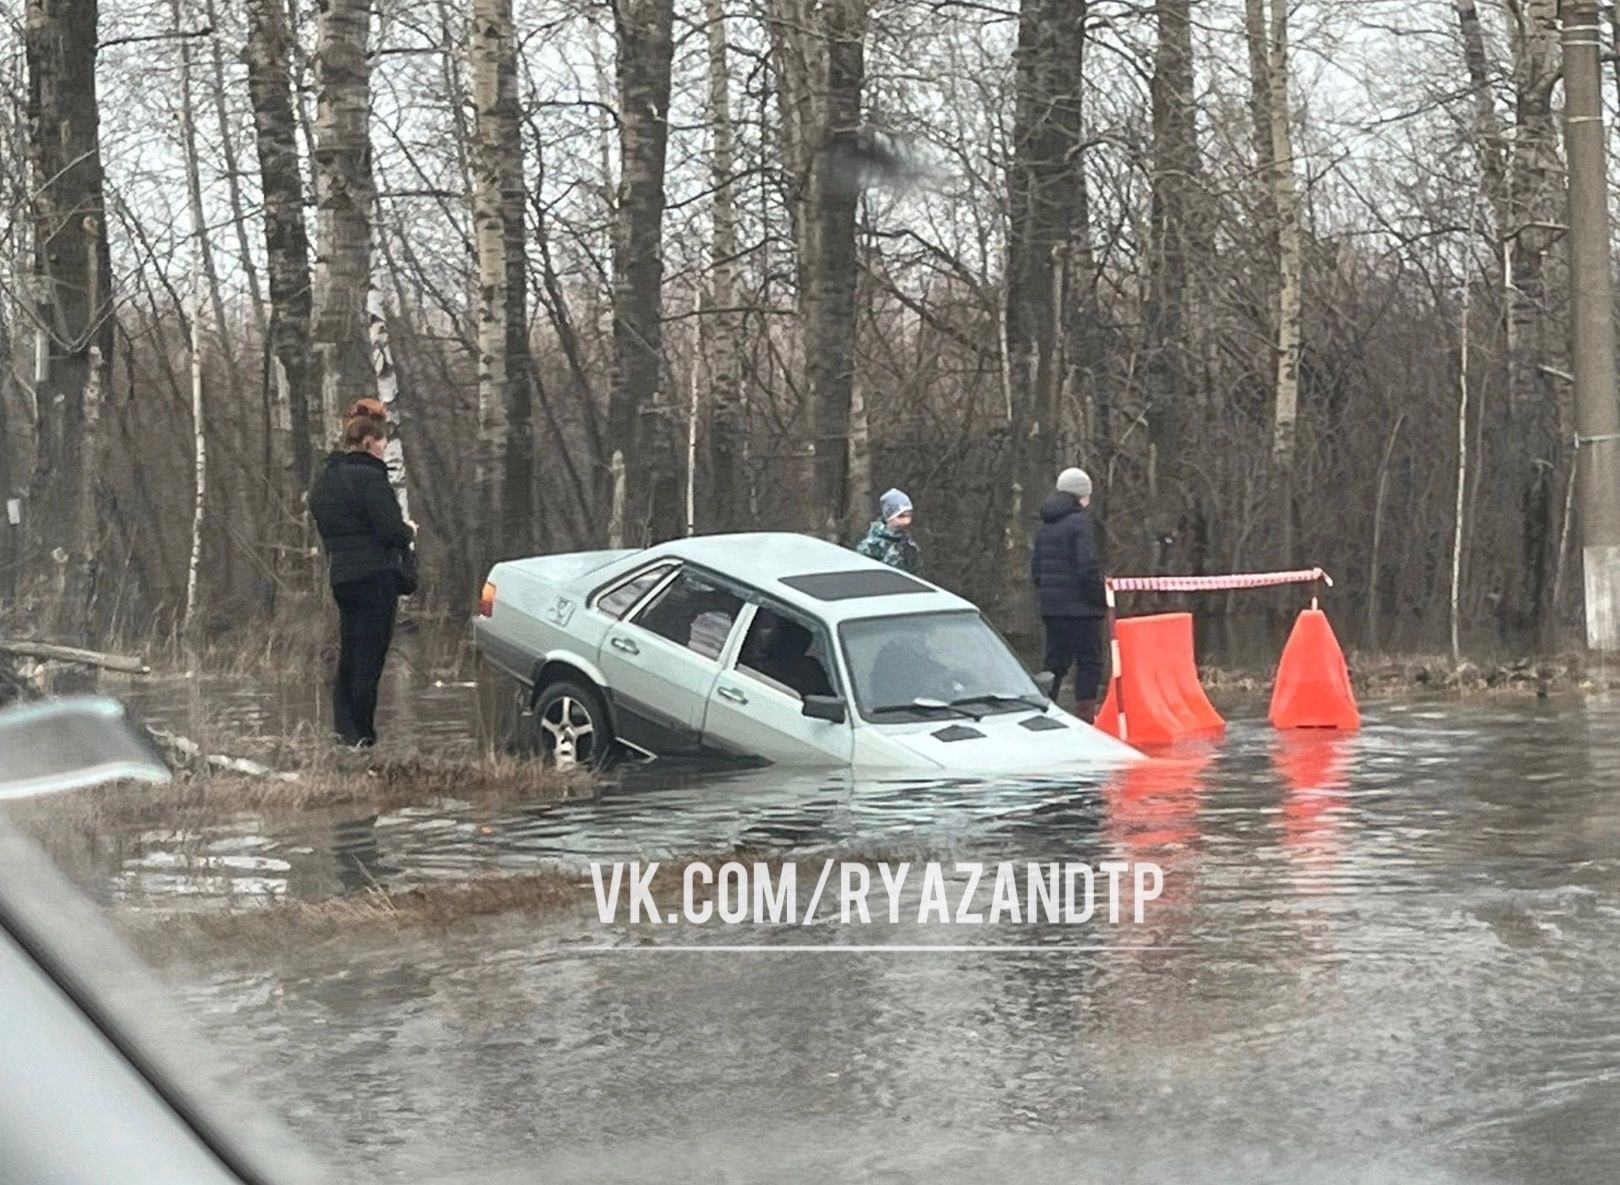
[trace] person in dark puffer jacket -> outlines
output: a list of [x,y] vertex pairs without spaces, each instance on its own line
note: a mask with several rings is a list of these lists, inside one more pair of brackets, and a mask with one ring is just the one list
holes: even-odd
[[1046,639],[1045,668],[1054,675],[1053,700],[1070,667],[1074,666],[1074,712],[1089,723],[1095,718],[1102,669],[1103,621],[1106,615],[1104,579],[1088,510],[1092,488],[1091,478],[1082,469],[1068,468],[1059,475],[1054,492],[1047,497],[1039,510],[1042,523],[1036,534],[1031,554],[1031,577],[1037,593]]
[[413,543],[414,525],[403,517],[382,459],[386,440],[386,411],[377,400],[362,399],[351,408],[342,433],[341,448],[329,456],[310,493],[309,507],[328,555],[330,582],[340,613],[340,654],[333,695],[334,728],[346,746],[368,746],[376,743],[375,715],[379,686],[392,635],[399,588],[400,554]]

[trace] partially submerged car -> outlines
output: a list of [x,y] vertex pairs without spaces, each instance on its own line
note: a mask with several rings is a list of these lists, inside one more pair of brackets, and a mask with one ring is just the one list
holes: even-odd
[[1057,708],[1004,640],[974,605],[948,591],[816,538],[785,532],[691,537],[645,549],[565,554],[501,562],[490,571],[474,622],[486,735],[509,748],[535,750],[561,765],[600,761],[622,748],[645,758],[710,753],[790,765],[993,772],[1106,768],[1139,759],[1137,751]]

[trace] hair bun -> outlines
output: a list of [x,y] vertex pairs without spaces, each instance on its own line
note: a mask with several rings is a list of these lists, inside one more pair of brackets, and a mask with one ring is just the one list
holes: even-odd
[[350,408],[346,414],[346,418],[352,418],[360,416],[369,416],[383,419],[387,418],[387,407],[380,400],[368,397],[357,400]]

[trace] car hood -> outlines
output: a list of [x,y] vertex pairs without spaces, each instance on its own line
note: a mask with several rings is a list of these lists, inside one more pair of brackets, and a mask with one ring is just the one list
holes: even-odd
[[1131,746],[1055,708],[1044,713],[1026,712],[989,714],[979,721],[963,718],[875,726],[887,741],[930,764],[965,773],[1040,773],[1084,769],[1109,769],[1144,759],[1142,754]]

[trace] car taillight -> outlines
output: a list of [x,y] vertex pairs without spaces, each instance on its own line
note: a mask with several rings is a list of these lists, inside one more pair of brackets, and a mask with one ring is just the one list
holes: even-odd
[[488,617],[492,616],[496,595],[496,586],[492,583],[486,582],[483,586],[477,605],[477,616]]

